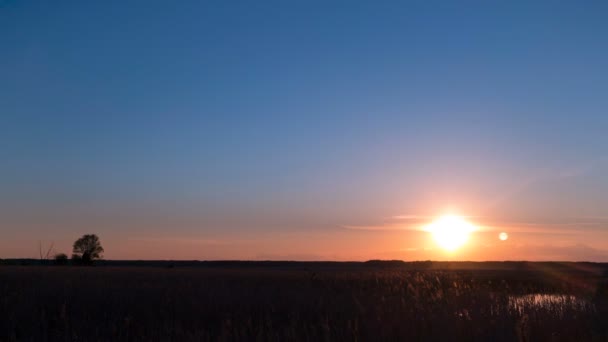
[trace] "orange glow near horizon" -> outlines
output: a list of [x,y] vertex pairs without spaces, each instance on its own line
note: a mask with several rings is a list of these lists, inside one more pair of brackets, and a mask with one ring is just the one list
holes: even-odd
[[424,228],[424,230],[431,233],[434,240],[442,249],[448,252],[453,252],[463,246],[469,239],[470,234],[478,229],[476,226],[466,220],[462,217],[455,215],[442,215]]

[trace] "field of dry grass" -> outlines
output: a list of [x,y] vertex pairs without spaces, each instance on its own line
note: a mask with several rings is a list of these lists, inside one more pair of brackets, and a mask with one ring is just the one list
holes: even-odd
[[237,267],[108,267],[0,266],[0,341],[221,341],[244,340],[275,341],[368,341],[423,340],[564,341],[605,340],[608,320],[603,267],[574,264],[556,269],[541,264],[524,269],[456,269],[437,267],[424,268],[374,265],[341,266]]

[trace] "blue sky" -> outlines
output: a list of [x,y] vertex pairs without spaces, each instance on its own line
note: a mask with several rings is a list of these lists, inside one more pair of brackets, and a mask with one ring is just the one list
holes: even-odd
[[[126,241],[174,241],[177,250],[181,240],[200,240],[184,258],[309,257],[364,258],[398,248],[386,245],[378,231],[364,237],[372,246],[355,244],[346,226],[384,226],[388,217],[403,215],[435,215],[448,207],[503,227],[517,222],[542,226],[547,244],[554,248],[572,245],[607,250],[608,170],[608,96],[608,30],[606,2],[448,1],[376,2],[210,2],[104,1],[26,2],[0,1],[0,203],[0,232],[8,237],[0,248],[0,257],[27,255],[38,240],[68,242],[91,229],[107,240],[108,257],[171,258],[170,252],[148,255],[142,242],[138,254],[129,254]],[[589,222],[578,227],[580,234],[556,241],[560,222]],[[329,234],[341,244],[337,251],[318,243],[318,234]],[[301,241],[303,236],[312,240],[290,255],[287,241]],[[245,239],[250,249],[221,247]],[[524,228],[520,249],[533,241]],[[403,238],[403,248],[423,248]],[[210,254],[209,242],[218,249]]]

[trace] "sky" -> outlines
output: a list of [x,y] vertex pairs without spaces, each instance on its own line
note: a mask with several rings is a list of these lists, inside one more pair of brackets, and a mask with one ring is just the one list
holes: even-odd
[[[100,236],[106,259],[366,260],[371,259],[433,260],[577,260],[608,261],[608,25],[605,1],[153,1],[34,1],[0,0],[0,258],[38,257],[39,243],[70,255],[73,240],[90,232]],[[452,253],[440,249],[423,227],[444,213],[460,214],[477,227],[465,245]],[[507,241],[498,240],[499,231],[510,234]]]

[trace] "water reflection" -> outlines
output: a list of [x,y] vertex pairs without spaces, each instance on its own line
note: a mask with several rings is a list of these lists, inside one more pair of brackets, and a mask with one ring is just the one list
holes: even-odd
[[533,294],[514,296],[509,296],[509,309],[517,311],[520,315],[526,312],[542,310],[554,312],[560,316],[573,311],[584,312],[594,311],[594,304],[589,300],[577,296],[566,294],[549,294],[535,293]]

